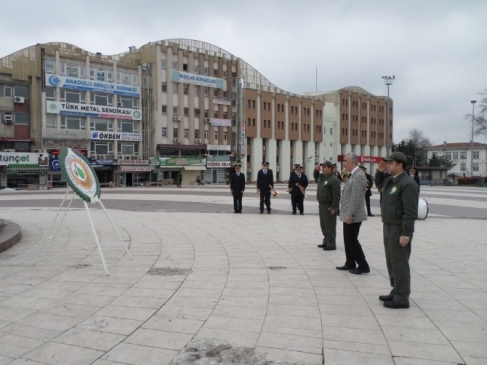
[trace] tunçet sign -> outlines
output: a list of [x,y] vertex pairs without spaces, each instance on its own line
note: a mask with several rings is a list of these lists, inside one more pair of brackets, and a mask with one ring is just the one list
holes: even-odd
[[28,165],[33,166],[40,166],[38,165],[48,166],[49,160],[47,154],[39,153],[32,153],[10,152],[0,152],[0,162],[9,166],[24,166]]

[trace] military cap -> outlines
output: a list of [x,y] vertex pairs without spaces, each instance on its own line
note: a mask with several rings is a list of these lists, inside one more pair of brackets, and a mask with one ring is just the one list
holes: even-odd
[[235,164],[234,167],[237,168],[241,168],[241,164]]
[[387,161],[391,161],[402,162],[406,165],[407,161],[406,155],[400,152],[393,152],[387,157],[381,159],[387,162]]
[[261,164],[264,166],[269,166],[269,162],[265,161]]
[[360,169],[362,169],[364,171],[368,170],[367,169],[366,167],[361,165],[360,167],[359,165]]

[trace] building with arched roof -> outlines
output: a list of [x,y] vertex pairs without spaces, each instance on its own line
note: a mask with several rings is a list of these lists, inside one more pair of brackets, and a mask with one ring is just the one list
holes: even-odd
[[187,39],[168,39],[149,43],[138,48],[131,46],[127,52],[112,56],[89,52],[71,44],[58,42],[34,45],[0,59],[0,149],[4,155],[36,153],[49,156],[50,166],[15,166],[11,164],[0,165],[0,185],[7,185],[11,181],[49,185],[61,179],[59,171],[54,167],[59,150],[65,147],[77,148],[90,159],[101,182],[106,183],[113,181],[120,185],[129,185],[170,182],[176,174],[183,173],[183,184],[202,174],[207,183],[225,183],[234,163],[240,162],[249,180],[254,181],[263,161],[269,161],[278,181],[287,181],[295,163],[302,164],[311,176],[315,164],[326,158],[336,163],[344,153],[355,152],[366,163],[372,163],[385,152],[384,106],[387,98],[374,96],[359,87],[350,87],[330,92],[297,94],[280,89],[242,59],[221,48],[205,42]]

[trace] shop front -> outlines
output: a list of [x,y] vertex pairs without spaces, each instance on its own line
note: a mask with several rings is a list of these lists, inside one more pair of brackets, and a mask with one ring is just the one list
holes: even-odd
[[196,184],[196,176],[202,176],[206,169],[205,164],[205,159],[201,157],[158,157],[158,177],[162,178],[161,182],[165,185],[174,184],[181,176],[183,185],[187,185]]
[[153,168],[149,164],[149,160],[122,160],[118,159],[117,178],[117,186],[123,187],[128,186],[149,186],[153,184],[153,183],[158,181],[153,181],[151,172]]
[[0,152],[0,162],[2,165],[2,172],[0,172],[0,186],[12,188],[29,190],[38,189],[48,189],[48,182],[49,160],[48,155],[43,153],[5,152]]

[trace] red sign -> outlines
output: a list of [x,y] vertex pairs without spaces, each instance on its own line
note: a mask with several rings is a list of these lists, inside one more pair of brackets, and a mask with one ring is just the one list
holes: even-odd
[[[380,163],[381,160],[382,162],[382,157],[372,156],[357,156],[358,158],[359,163]],[[343,162],[343,159],[345,155],[338,155],[338,160],[339,162]]]

